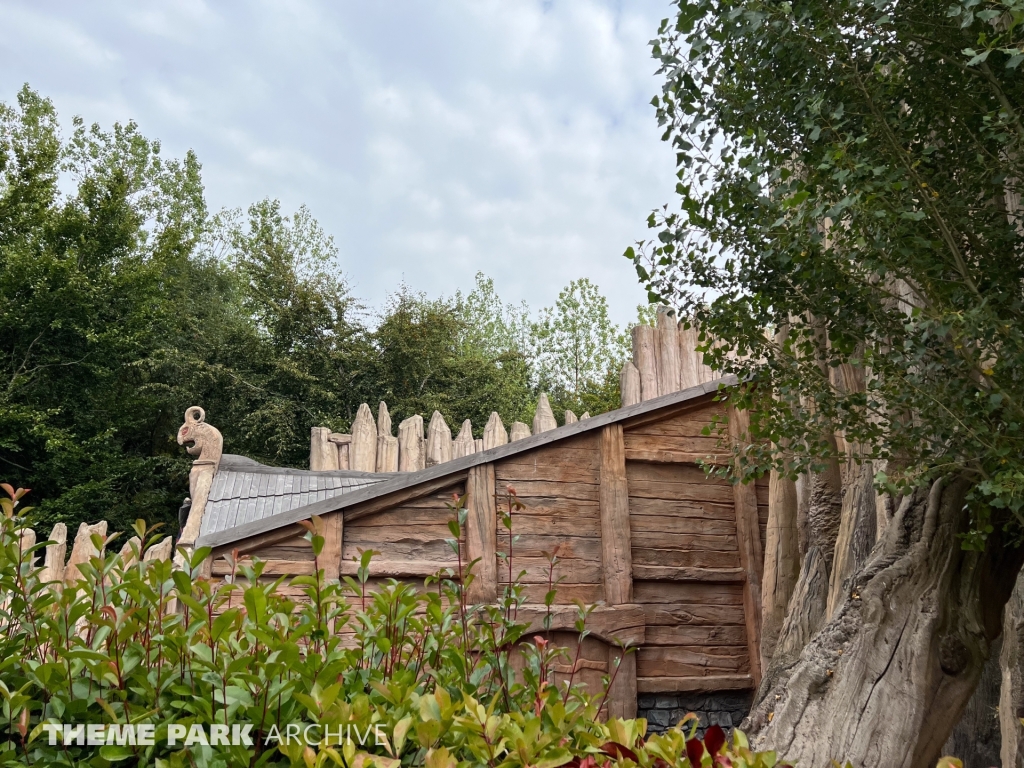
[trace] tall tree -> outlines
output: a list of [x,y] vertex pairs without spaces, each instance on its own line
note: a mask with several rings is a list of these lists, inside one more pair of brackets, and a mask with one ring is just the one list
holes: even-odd
[[36,489],[45,518],[73,521],[104,516],[121,526],[143,513],[157,518],[181,501],[182,462],[170,453],[171,424],[178,416],[148,370],[165,337],[179,326],[180,300],[201,282],[188,258],[202,231],[206,213],[197,159],[190,152],[182,161],[162,158],[159,143],[145,139],[133,122],[105,131],[76,119],[69,139],[62,138],[54,105],[25,86],[14,105],[0,104],[0,343],[5,382],[0,390],[0,459],[6,479]]
[[679,0],[675,18],[663,22],[652,47],[666,83],[653,105],[678,158],[680,207],[651,214],[657,240],[627,251],[652,293],[694,317],[713,365],[747,382],[724,395],[751,412],[750,443],[740,451],[742,480],[773,468],[781,480],[799,478],[804,493],[801,573],[748,724],[755,741],[810,766],[842,758],[864,766],[932,766],[982,673],[1024,554],[1020,543],[1024,505],[1024,230],[1020,201],[1024,156],[1023,4],[1018,0],[825,1]]
[[583,411],[598,413],[619,407],[618,372],[628,354],[628,336],[610,320],[607,301],[596,285],[586,278],[572,281],[561,291],[553,307],[543,309],[532,328],[536,372],[540,389],[549,391],[555,409],[574,408],[578,416]]

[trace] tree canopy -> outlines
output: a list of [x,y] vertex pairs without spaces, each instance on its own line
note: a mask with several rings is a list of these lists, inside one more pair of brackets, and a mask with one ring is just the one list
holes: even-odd
[[1011,510],[1019,521],[1024,500],[1024,294],[1024,222],[1019,202],[1024,165],[1024,80],[1021,76],[1024,7],[1018,0],[890,2],[886,0],[764,3],[751,0],[680,0],[675,18],[664,21],[652,45],[665,85],[653,102],[665,137],[677,151],[679,204],[654,213],[648,222],[658,237],[626,252],[655,299],[675,303],[699,325],[716,366],[751,380],[746,399],[754,407],[753,436],[770,438],[750,453],[750,472],[774,466],[794,473],[818,465],[837,449],[823,434],[841,434],[852,453],[888,462],[879,482],[900,491],[947,473],[968,476],[975,488],[976,532],[985,534],[991,509]]
[[[0,393],[0,477],[34,490],[41,524],[107,519],[114,529],[126,529],[138,517],[171,522],[184,495],[189,461],[173,440],[186,407],[201,404],[225,437],[225,449],[274,465],[307,466],[311,426],[347,430],[360,403],[386,400],[397,419],[438,409],[454,428],[469,417],[479,435],[493,410],[507,422],[531,419],[540,387],[557,386],[581,363],[580,350],[548,346],[536,356],[541,330],[568,317],[561,302],[538,321],[525,304],[504,303],[491,280],[480,273],[472,290],[434,299],[400,285],[380,310],[371,313],[353,296],[340,269],[337,246],[305,206],[290,214],[273,198],[209,216],[197,157],[170,159],[132,123],[105,130],[76,118],[70,136],[62,135],[54,105],[26,86],[12,105],[0,105],[0,346],[5,383]],[[584,405],[594,413],[618,404],[617,379],[607,374],[618,353],[590,345],[564,407],[579,407],[578,393],[601,392]],[[608,321],[604,297],[585,280],[586,293],[573,300],[579,338],[610,338],[619,332]]]

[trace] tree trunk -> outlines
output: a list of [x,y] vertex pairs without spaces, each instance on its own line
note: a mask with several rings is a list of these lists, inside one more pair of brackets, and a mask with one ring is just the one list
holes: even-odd
[[990,535],[985,553],[965,552],[957,535],[968,528],[964,502],[969,484],[956,477],[906,497],[862,568],[852,577],[836,613],[789,664],[777,655],[744,728],[756,748],[774,749],[784,758],[812,768],[829,765],[832,758],[866,768],[932,768],[948,736],[975,689],[994,639],[1001,631],[1002,613],[1024,556],[1024,549],[1005,547],[999,534]]
[[1003,768],[1024,768],[1024,730],[1020,718],[1024,717],[1024,572],[1018,578],[1005,612],[1000,663],[1002,677],[999,704],[999,715],[1001,735],[1001,759]]
[[977,686],[960,719],[942,749],[942,754],[960,758],[965,768],[998,768],[1000,761],[1000,726],[998,714],[998,706],[1000,695],[1000,678],[999,649],[1001,642],[998,637],[993,645]]

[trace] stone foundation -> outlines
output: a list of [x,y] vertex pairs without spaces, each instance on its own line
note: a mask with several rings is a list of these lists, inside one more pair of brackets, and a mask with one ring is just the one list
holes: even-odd
[[689,712],[694,712],[700,720],[698,736],[702,737],[706,728],[716,724],[721,726],[727,733],[737,726],[749,712],[754,695],[753,691],[733,691],[718,693],[646,694],[638,695],[638,716],[648,720],[648,732],[661,732],[675,725]]

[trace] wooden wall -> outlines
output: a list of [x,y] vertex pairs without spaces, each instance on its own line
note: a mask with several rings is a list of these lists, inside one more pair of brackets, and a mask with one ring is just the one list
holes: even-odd
[[[464,471],[429,488],[411,489],[325,516],[329,532],[324,558],[330,572],[353,575],[360,550],[380,550],[371,564],[371,587],[389,576],[417,582],[443,568],[457,569],[456,555],[448,544],[452,494],[466,494],[468,519],[462,542],[465,559],[481,558],[471,600],[492,601],[509,581],[509,560],[502,555],[511,552],[511,578],[525,584],[527,611],[539,615],[549,584],[550,556],[559,558],[550,577],[557,583],[556,605],[570,606],[578,600],[606,605],[593,617],[598,629],[585,645],[579,677],[593,687],[614,667],[616,638],[638,644],[638,653],[625,657],[608,706],[613,715],[628,716],[635,712],[636,693],[752,689],[758,682],[760,572],[767,512],[767,479],[749,486],[734,486],[722,479],[707,476],[697,464],[700,459],[730,460],[715,435],[701,434],[720,407],[708,400],[669,412],[653,412],[630,422],[612,424]],[[268,574],[312,572],[312,556],[298,525],[225,547],[272,561]],[[525,508],[513,511],[511,536],[501,522],[511,486]],[[565,607],[557,639],[573,647],[571,609]]]

